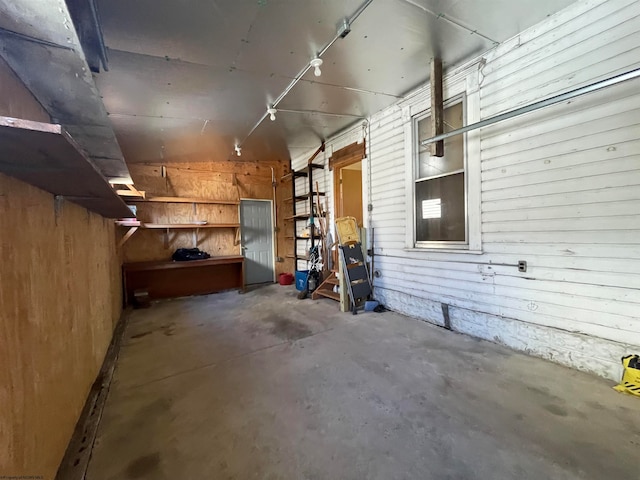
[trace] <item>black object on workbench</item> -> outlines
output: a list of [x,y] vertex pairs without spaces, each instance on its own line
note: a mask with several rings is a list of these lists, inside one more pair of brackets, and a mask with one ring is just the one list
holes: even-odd
[[175,261],[184,261],[201,260],[210,258],[210,254],[201,250],[197,248],[178,248],[174,253],[171,258]]

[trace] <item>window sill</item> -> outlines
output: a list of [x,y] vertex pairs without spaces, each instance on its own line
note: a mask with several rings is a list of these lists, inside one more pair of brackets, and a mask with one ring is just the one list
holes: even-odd
[[434,253],[455,253],[476,255],[480,255],[484,252],[480,250],[459,249],[449,248],[443,248],[425,247],[419,248],[413,247],[415,248],[404,248],[403,251],[408,252]]

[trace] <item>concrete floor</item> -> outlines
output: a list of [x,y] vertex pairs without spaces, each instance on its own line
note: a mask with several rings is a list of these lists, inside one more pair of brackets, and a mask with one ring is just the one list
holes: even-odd
[[340,314],[334,301],[297,300],[294,288],[272,285],[241,295],[234,292],[162,302],[132,313],[86,477],[90,480],[123,479],[381,479],[640,479],[640,399],[616,393],[609,382],[393,313]]

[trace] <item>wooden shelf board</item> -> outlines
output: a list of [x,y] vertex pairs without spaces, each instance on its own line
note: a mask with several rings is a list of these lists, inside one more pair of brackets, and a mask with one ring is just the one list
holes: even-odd
[[241,256],[215,256],[208,259],[185,261],[180,262],[174,261],[154,261],[127,263],[123,265],[125,271],[142,271],[161,270],[174,269],[189,268],[201,266],[226,264],[233,263],[243,263],[245,257]]
[[[298,195],[295,198],[296,202],[305,200],[309,199],[309,198],[311,194],[307,193],[308,194]],[[293,201],[293,197],[288,197],[283,200],[283,201],[287,203],[291,203]],[[327,194],[324,192],[313,192],[312,195],[326,196],[325,195]]]
[[133,214],[107,181],[85,155],[82,150],[64,128],[59,125],[0,116],[0,172],[62,197],[85,208],[108,218],[122,218],[133,217]]
[[288,254],[287,253],[286,258],[296,259],[295,258],[300,261],[308,261],[308,256],[297,255],[297,256],[293,254]]
[[302,195],[298,195],[296,196],[296,200],[303,200],[310,199],[308,198],[312,195],[317,196],[324,196],[327,194],[324,192],[310,192],[312,193],[307,193]]
[[138,221],[115,221],[116,225],[126,227],[139,227],[145,229],[189,229],[212,228],[239,228],[240,224],[233,223],[223,224],[167,224],[145,223]]
[[185,197],[170,197],[152,196],[148,196],[144,198],[139,197],[128,199],[128,201],[137,202],[149,202],[172,203],[187,203],[208,204],[231,205],[239,205],[241,201],[235,200],[222,200],[208,199]]
[[142,222],[138,221],[119,220],[115,222],[117,226],[130,227],[140,227]]
[[308,164],[308,166],[301,169],[297,171],[293,171],[288,173],[281,177],[281,181],[289,180],[292,177],[307,177],[308,175],[309,169],[325,169],[324,165],[314,164]]
[[239,228],[240,224],[233,223],[223,224],[165,224],[147,223],[143,223],[140,228],[149,229],[189,229],[212,228]]
[[[284,220],[303,220],[307,219],[311,217],[311,215],[307,214],[295,214],[297,215],[285,217]],[[324,215],[320,216],[318,215],[314,215],[314,218],[323,218],[326,216]]]

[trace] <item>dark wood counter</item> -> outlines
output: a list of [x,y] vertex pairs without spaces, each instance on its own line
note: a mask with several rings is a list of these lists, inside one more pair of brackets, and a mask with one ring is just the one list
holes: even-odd
[[170,298],[184,296],[212,293],[237,288],[244,289],[244,256],[225,256],[201,260],[185,261],[179,262],[169,261],[142,262],[123,264],[123,276],[125,295],[125,303],[132,303],[135,290],[147,290],[150,299]]

